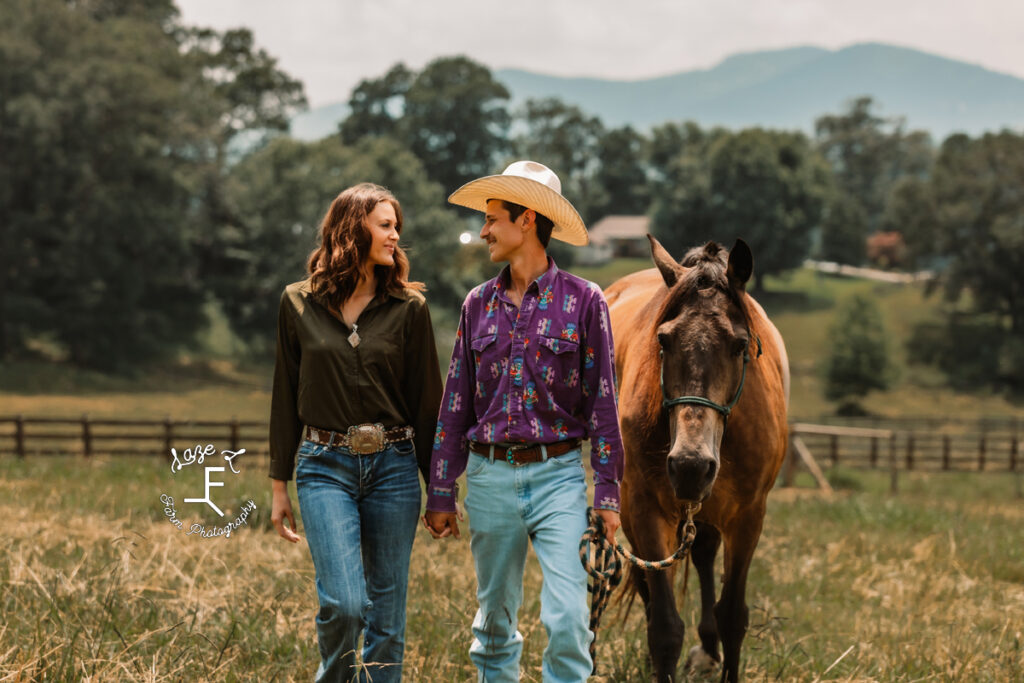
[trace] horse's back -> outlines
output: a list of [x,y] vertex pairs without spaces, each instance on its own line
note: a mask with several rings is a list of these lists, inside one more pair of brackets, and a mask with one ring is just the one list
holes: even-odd
[[646,330],[650,325],[650,320],[645,325],[644,316],[649,315],[645,310],[657,291],[665,288],[664,279],[655,267],[627,275],[616,281],[605,290],[605,295],[608,305],[616,352],[616,363],[621,377],[623,367],[620,361],[628,354],[632,339]]
[[617,334],[620,329],[625,331],[631,328],[630,323],[638,319],[657,291],[665,288],[664,281],[656,268],[652,268],[633,273],[625,276],[616,281],[605,290],[605,294],[609,307],[613,329]]

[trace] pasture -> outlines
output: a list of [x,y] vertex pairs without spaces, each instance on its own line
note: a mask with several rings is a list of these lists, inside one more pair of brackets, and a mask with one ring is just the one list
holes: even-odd
[[[158,496],[176,486],[166,461],[154,458],[31,457],[0,460],[0,512],[5,520],[6,547],[0,567],[0,680],[285,681],[310,679],[316,666],[314,573],[304,544],[294,546],[278,539],[269,525],[270,496],[262,458],[246,460],[218,498],[255,501],[256,510],[230,538],[187,536],[168,521]],[[748,596],[752,618],[740,665],[746,681],[1024,681],[1024,507],[1014,498],[1012,478],[1005,474],[912,474],[905,477],[899,497],[888,496],[886,475],[839,470],[831,472],[839,496],[828,502],[808,487],[772,491],[764,532],[752,565]],[[435,542],[420,528],[411,569],[406,680],[413,681],[470,681],[475,675],[467,654],[475,585],[468,542]],[[641,610],[636,605],[624,622],[610,609],[601,628],[598,653],[602,681],[643,681],[649,678]],[[523,681],[538,681],[545,636],[539,624],[539,570],[531,558],[520,627],[526,638]],[[691,571],[689,596],[679,599],[688,630],[685,650],[695,643],[696,578]],[[179,500],[178,513],[187,528],[191,517],[209,518]]]
[[[271,681],[310,680],[317,664],[313,570],[306,548],[279,541],[269,524],[270,494],[265,458],[250,456],[222,492],[231,519],[242,501],[253,500],[257,508],[230,538],[188,536],[168,522],[159,495],[174,495],[181,520],[208,519],[181,498],[202,495],[197,472],[188,487],[172,478],[166,461],[158,458],[78,456],[16,458],[0,455],[0,506],[5,533],[0,570],[0,681]],[[901,473],[899,496],[890,496],[888,473],[840,469],[827,472],[839,495],[825,501],[802,473],[796,489],[777,489],[769,495],[765,527],[747,582],[751,621],[740,665],[746,681],[1024,681],[1024,506],[1015,496],[1016,481],[1008,473]],[[222,329],[199,356],[131,378],[112,378],[41,361],[0,366],[0,404],[5,415],[126,418],[267,419],[270,371],[267,367],[239,368],[230,356],[231,341]],[[901,377],[891,391],[868,396],[869,409],[883,417],[1020,415],[1020,405],[999,395],[954,393],[928,370],[909,364],[904,343],[912,322],[928,314],[935,304],[918,285],[900,286],[824,277],[802,269],[786,279],[768,279],[769,294],[759,297],[787,341],[793,368],[793,418],[811,421],[833,409],[821,396],[820,364],[835,301],[860,290],[877,297],[890,328]],[[467,652],[475,586],[468,542],[435,542],[420,528],[411,568],[406,681],[474,681]],[[649,681],[643,618],[638,603],[623,622],[610,607],[603,622],[598,651],[603,681]],[[538,681],[545,636],[538,617],[539,569],[531,559],[522,614],[524,681]],[[684,653],[696,642],[696,576],[691,572],[688,596],[678,598],[687,630]],[[603,285],[650,262],[641,260],[579,273]],[[446,365],[454,327],[436,316],[440,361]]]

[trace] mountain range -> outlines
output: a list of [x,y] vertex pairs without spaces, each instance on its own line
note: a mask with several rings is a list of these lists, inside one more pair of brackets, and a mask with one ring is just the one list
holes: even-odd
[[[705,128],[718,125],[734,129],[756,126],[813,132],[814,120],[825,113],[841,113],[852,99],[865,95],[875,98],[875,115],[905,118],[907,129],[928,131],[937,142],[956,131],[973,135],[1005,128],[1024,131],[1024,79],[996,72],[975,65],[908,48],[878,43],[866,43],[835,50],[807,46],[732,55],[710,69],[688,71],[660,77],[632,81],[552,76],[516,69],[498,69],[493,75],[510,90],[512,110],[531,98],[556,97],[600,118],[607,127],[629,125],[641,130],[668,121],[693,120]],[[293,118],[292,134],[303,139],[314,139],[333,133],[348,109],[343,102],[317,108]]]

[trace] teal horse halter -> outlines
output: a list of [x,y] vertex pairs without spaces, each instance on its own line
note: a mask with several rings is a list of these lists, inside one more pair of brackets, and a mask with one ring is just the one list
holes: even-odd
[[[703,397],[693,396],[683,396],[669,399],[665,397],[662,404],[663,408],[667,409],[679,404],[688,404],[699,405],[711,408],[722,414],[726,422],[732,410],[740,398],[744,387],[747,365],[751,359],[748,351],[749,345],[749,340],[743,351],[743,365],[740,382],[733,398],[728,404],[722,405]],[[661,378],[660,378],[662,394],[664,397],[664,370],[663,349],[658,349],[661,357]],[[752,335],[757,344],[757,358],[762,355],[762,346],[759,337]]]

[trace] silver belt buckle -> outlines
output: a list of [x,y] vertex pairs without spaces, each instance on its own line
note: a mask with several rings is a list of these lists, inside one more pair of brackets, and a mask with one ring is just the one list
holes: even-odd
[[382,423],[365,424],[350,426],[347,431],[347,436],[350,450],[358,454],[368,454],[380,452],[384,449],[385,445],[384,429]]

